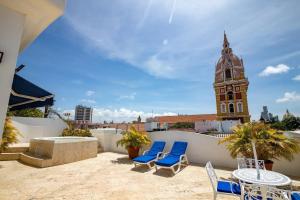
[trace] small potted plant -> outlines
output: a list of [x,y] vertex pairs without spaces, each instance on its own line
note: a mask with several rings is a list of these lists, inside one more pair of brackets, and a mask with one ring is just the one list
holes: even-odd
[[10,117],[7,117],[5,120],[4,128],[2,138],[0,141],[0,153],[5,151],[8,148],[9,144],[17,143],[19,140],[18,141],[18,136],[21,136],[20,132],[15,128]]
[[286,136],[282,132],[275,129],[270,128],[270,126],[261,122],[252,122],[239,125],[233,128],[233,133],[225,138],[224,138],[218,143],[226,143],[226,146],[230,153],[233,158],[235,158],[238,156],[243,156],[247,158],[253,158],[253,153],[252,142],[254,139],[258,160],[264,160],[266,169],[272,170],[273,162],[275,160],[279,160],[281,157],[289,161],[293,161],[293,154],[298,153],[300,149],[299,143],[294,139]]
[[128,152],[129,158],[132,159],[138,156],[139,154],[139,149],[144,145],[148,145],[150,142],[150,140],[146,133],[141,132],[136,130],[137,129],[133,126],[131,126],[129,130],[123,133],[123,138],[116,142],[118,147],[120,145],[126,148]]

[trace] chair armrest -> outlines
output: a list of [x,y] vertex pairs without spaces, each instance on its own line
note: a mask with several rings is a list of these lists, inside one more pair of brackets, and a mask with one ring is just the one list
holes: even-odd
[[148,151],[149,153],[149,150],[145,150],[143,153],[144,156]]
[[156,157],[156,161],[157,160],[165,154],[162,152],[158,152]]
[[167,153],[163,153],[162,158],[166,157],[169,153],[170,152],[165,152]]

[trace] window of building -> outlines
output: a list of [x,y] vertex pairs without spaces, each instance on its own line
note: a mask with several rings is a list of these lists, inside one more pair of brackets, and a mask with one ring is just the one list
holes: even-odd
[[229,111],[230,113],[234,113],[234,105],[235,104],[231,103],[229,105]]
[[225,101],[225,95],[220,95],[220,101]]
[[229,100],[233,100],[234,98],[233,91],[232,93],[231,91],[227,93],[228,99]]
[[226,106],[223,102],[221,105],[221,113],[226,113]]
[[241,93],[236,93],[236,99],[242,99]]
[[237,105],[237,111],[239,112],[243,112],[243,107],[242,102],[238,102]]
[[231,69],[226,69],[225,72],[225,78],[227,79],[231,79],[232,78]]
[[235,89],[236,92],[239,92],[240,90],[240,86],[236,86]]

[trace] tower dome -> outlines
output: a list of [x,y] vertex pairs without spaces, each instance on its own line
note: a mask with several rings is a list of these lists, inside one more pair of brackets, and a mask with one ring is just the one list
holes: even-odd
[[233,53],[229,43],[227,39],[226,33],[224,31],[224,40],[223,45],[222,54],[218,61],[216,65],[215,72],[215,82],[223,82],[227,80],[239,80],[245,78],[244,75],[244,71],[243,60],[234,54]]

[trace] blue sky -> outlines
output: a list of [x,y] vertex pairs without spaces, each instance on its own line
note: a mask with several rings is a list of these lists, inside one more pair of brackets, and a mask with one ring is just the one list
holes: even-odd
[[112,120],[117,121],[131,120],[140,115],[144,118],[152,116],[152,112],[156,115],[216,113],[215,97],[213,87],[215,64],[220,56],[224,29],[234,53],[243,58],[247,77],[250,82],[248,97],[250,113],[253,119],[258,119],[263,105],[267,105],[272,113],[282,115],[287,108],[293,113],[300,115],[300,5],[300,1],[226,1],[212,0],[208,1],[188,0],[130,0],[126,1],[118,0],[106,1],[92,0],[88,1],[68,0],[64,15],[47,28],[20,56],[18,62],[27,66],[19,74],[55,94],[55,108],[61,112],[73,112],[75,105],[82,104],[94,107],[94,121]]

